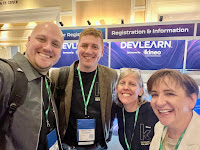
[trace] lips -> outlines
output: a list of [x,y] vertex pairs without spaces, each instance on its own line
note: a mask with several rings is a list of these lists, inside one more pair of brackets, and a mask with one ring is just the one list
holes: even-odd
[[94,58],[92,57],[84,57],[85,59],[89,59],[87,60]]
[[158,110],[159,113],[163,114],[167,114],[173,111],[174,110],[168,109],[161,109],[163,110]]
[[131,95],[126,93],[122,93],[122,95],[126,97],[131,96]]
[[52,58],[48,55],[46,55],[42,53],[39,53],[40,56],[47,58]]

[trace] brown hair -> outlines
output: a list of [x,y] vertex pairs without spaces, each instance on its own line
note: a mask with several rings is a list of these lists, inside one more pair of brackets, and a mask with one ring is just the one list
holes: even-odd
[[84,29],[81,33],[79,37],[79,41],[80,41],[82,37],[87,35],[91,35],[95,37],[99,37],[101,39],[102,45],[103,47],[103,35],[101,31],[96,29],[97,28],[86,28],[88,29]]
[[160,81],[167,77],[168,78],[170,82],[175,82],[177,86],[178,86],[182,87],[185,91],[188,97],[190,97],[190,95],[194,93],[198,96],[199,92],[199,88],[197,84],[194,79],[190,77],[190,76],[186,74],[182,74],[182,73],[176,70],[168,69],[163,69],[156,71],[149,79],[147,82],[147,88],[149,93],[151,93],[152,89],[152,86],[156,84],[159,84]]
[[[144,91],[143,82],[142,77],[141,79],[141,75],[139,71],[141,70],[137,69],[139,70],[136,70],[132,68],[122,68],[125,70],[121,72],[117,81],[116,88],[118,85],[120,80],[129,75],[132,74],[134,75],[138,83],[140,88],[143,88],[143,92],[142,96],[138,96],[138,105],[140,106],[148,101],[144,98],[147,96]],[[117,105],[122,106],[123,106],[122,102],[120,101],[117,95],[117,92],[116,95],[116,101]]]

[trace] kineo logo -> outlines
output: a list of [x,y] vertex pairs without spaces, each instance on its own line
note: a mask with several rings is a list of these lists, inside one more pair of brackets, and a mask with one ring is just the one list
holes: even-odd
[[147,49],[143,51],[144,55],[147,57],[161,57],[161,51],[158,51],[148,50]]

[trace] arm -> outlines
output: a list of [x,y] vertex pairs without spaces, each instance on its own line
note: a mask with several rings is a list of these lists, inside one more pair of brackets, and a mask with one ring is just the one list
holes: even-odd
[[0,61],[0,123],[4,121],[1,119],[5,118],[3,116],[8,107],[8,103],[11,91],[12,85],[13,87],[14,79],[14,75],[13,71],[10,66],[6,63],[2,61]]
[[54,94],[57,84],[57,82],[59,74],[59,69],[56,69],[52,70],[50,74],[51,88],[52,93]]
[[4,79],[2,70],[0,70],[0,117],[1,119],[1,115],[3,110],[3,87]]
[[114,126],[113,124],[116,117],[116,105],[115,101],[112,105],[111,112],[111,116],[110,127],[111,127],[109,131],[109,136],[107,140],[105,141],[107,142],[111,141],[112,136],[113,132]]
[[51,88],[51,92],[52,90],[53,95],[57,108],[59,107],[59,101],[55,98],[57,98],[57,90],[56,90],[58,82],[59,70],[60,69],[56,69],[52,70],[52,72],[50,74]]
[[105,141],[108,142],[111,140],[114,127],[114,124],[113,123],[116,117],[116,106],[117,108],[116,101],[116,97],[117,99],[116,92],[116,84],[118,76],[116,71],[114,69],[113,72],[113,76],[112,91],[112,102],[113,100],[111,111],[111,116],[110,125],[109,138]]

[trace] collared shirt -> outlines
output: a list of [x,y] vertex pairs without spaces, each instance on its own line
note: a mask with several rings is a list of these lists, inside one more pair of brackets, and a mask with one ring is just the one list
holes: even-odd
[[[52,130],[56,128],[55,114],[54,116],[54,114],[52,104],[50,99],[49,101],[49,95],[48,97],[47,89],[45,83],[45,78],[47,77],[43,76],[42,79],[43,77],[43,103],[42,120],[42,125],[40,133],[39,143],[38,146],[38,150],[48,150],[48,147],[47,136]],[[45,111],[48,109],[49,103],[50,101],[50,107],[48,115],[48,119],[49,121],[50,127],[47,127],[46,119],[45,115]]]

